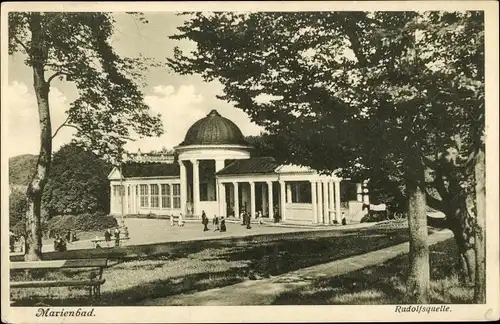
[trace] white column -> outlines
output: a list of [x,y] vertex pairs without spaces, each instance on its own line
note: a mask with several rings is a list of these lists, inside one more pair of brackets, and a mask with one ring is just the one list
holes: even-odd
[[215,160],[215,172],[217,172],[224,168],[225,161],[224,160],[224,159],[220,160]]
[[158,184],[159,200],[159,208],[160,210],[163,209],[162,202],[162,184],[160,183]]
[[268,181],[267,184],[268,188],[267,193],[268,191],[268,216],[269,218],[273,218],[273,210],[274,212],[273,204],[274,206],[273,199],[273,183],[272,181]]
[[266,185],[262,184],[261,187],[261,199],[262,205],[261,209],[262,217],[265,213],[266,207]]
[[238,218],[240,217],[239,202],[239,193],[238,184],[237,182],[233,182],[234,193],[234,210],[235,214],[234,216]]
[[137,184],[133,184],[131,189],[132,191],[132,198],[133,196],[132,203],[132,212],[133,214],[137,214],[137,199],[138,199],[136,191],[137,189]]
[[[180,196],[181,206],[181,213],[185,215],[186,213],[186,205],[188,196],[187,189],[187,176],[186,167],[183,162],[179,160],[180,172],[180,191],[181,198]],[[173,191],[170,193],[173,194]]]
[[341,221],[341,215],[340,196],[340,181],[336,181],[335,184],[335,218],[338,223],[342,222]]
[[114,185],[110,184],[110,210],[111,214],[115,214],[116,213],[115,208],[115,198],[114,193],[113,186]]
[[285,183],[286,182],[282,181],[280,183],[280,198],[281,220],[284,221],[286,220],[286,188]]
[[129,208],[128,212],[129,214],[133,214],[134,212],[134,185],[132,184],[129,185],[130,190],[129,203]]
[[225,194],[225,186],[223,183],[219,183],[218,188],[219,186],[218,192],[219,190],[219,216],[222,216],[227,217],[226,212],[226,207],[225,209],[226,204],[225,199],[226,195]]
[[365,180],[363,183],[363,203],[367,205],[371,204],[370,203],[369,196],[368,184],[368,181]]
[[328,224],[329,222],[329,216],[328,212],[329,208],[328,199],[328,182],[325,181],[322,183],[323,187],[323,222],[324,224]]
[[[174,209],[173,194],[173,185],[175,184],[168,184],[169,188],[170,195],[169,200],[170,198],[170,208],[171,210]],[[182,197],[181,198],[182,200]]]
[[199,208],[200,195],[199,197],[199,161],[197,160],[191,160],[191,161],[193,165],[193,215],[198,215],[198,217],[200,213]]
[[250,183],[250,216],[251,218],[255,218],[255,184],[252,180]]
[[319,224],[323,223],[323,202],[322,204],[323,196],[322,183],[323,182],[319,181],[317,183],[317,202],[318,200],[317,209],[317,218]]
[[356,187],[357,199],[358,202],[362,202],[363,197],[362,190],[362,184],[360,183],[356,183]]
[[291,203],[292,201],[292,195],[291,184],[286,184],[286,202]]
[[[329,188],[329,210],[330,212],[334,212],[335,211],[334,194],[334,184],[331,180],[328,184]],[[333,220],[329,217],[329,223],[331,224]],[[332,213],[329,214],[332,215]]]
[[312,207],[313,223],[317,223],[317,214],[316,216],[317,208],[317,198],[316,185],[316,181],[311,181],[311,199]]

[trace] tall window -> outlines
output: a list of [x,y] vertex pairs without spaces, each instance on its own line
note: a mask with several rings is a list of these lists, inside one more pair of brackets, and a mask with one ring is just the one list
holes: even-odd
[[200,183],[200,201],[208,201],[208,183],[204,182],[202,183]]
[[148,185],[144,184],[141,184],[140,187],[140,207],[143,208],[148,208],[149,206],[149,189]]
[[174,184],[172,185],[173,199],[173,208],[180,208],[181,206],[180,188],[180,184]]
[[171,208],[171,196],[170,185],[166,184],[162,184],[161,187],[162,196],[161,197],[161,208]]
[[292,198],[292,202],[295,203],[311,203],[311,189],[310,191],[311,186],[309,182],[298,182],[291,184]]
[[122,189],[120,194],[120,186],[121,185],[114,185],[113,188],[113,195],[116,196],[120,196],[121,192],[122,193],[124,192],[124,188],[125,187],[121,186]]
[[151,208],[159,208],[159,185],[157,184],[152,184],[150,185],[151,189]]

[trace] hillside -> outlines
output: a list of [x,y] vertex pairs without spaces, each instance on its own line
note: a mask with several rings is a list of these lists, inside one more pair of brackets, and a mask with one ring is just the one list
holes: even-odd
[[27,186],[31,178],[35,171],[38,155],[26,154],[13,157],[9,159],[9,184],[14,185]]

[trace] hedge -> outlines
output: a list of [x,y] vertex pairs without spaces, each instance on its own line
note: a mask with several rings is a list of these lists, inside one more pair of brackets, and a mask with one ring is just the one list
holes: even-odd
[[149,214],[130,214],[123,216],[126,218],[134,218],[159,219],[170,219],[171,216],[169,215],[157,214],[151,213],[147,213]]
[[59,215],[51,218],[48,222],[49,237],[53,237],[57,234],[64,234],[69,230],[78,232],[101,231],[110,228],[117,227],[118,225],[116,218],[101,212],[97,212],[92,214],[66,215]]

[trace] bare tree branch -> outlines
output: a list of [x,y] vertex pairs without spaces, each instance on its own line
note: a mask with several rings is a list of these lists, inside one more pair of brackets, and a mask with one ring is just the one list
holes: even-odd
[[24,43],[15,35],[13,35],[11,36],[15,39],[16,43],[17,43],[25,50],[28,55],[30,55],[30,53],[28,49]]
[[56,77],[60,75],[66,75],[66,73],[59,71],[58,71],[48,78],[47,83],[47,84],[51,84],[49,83]]
[[[69,120],[69,114],[68,116],[64,122],[57,128],[55,132],[52,136],[52,138],[54,138],[62,127],[66,126],[67,121]],[[50,82],[51,78],[50,80],[50,77],[48,82]]]

